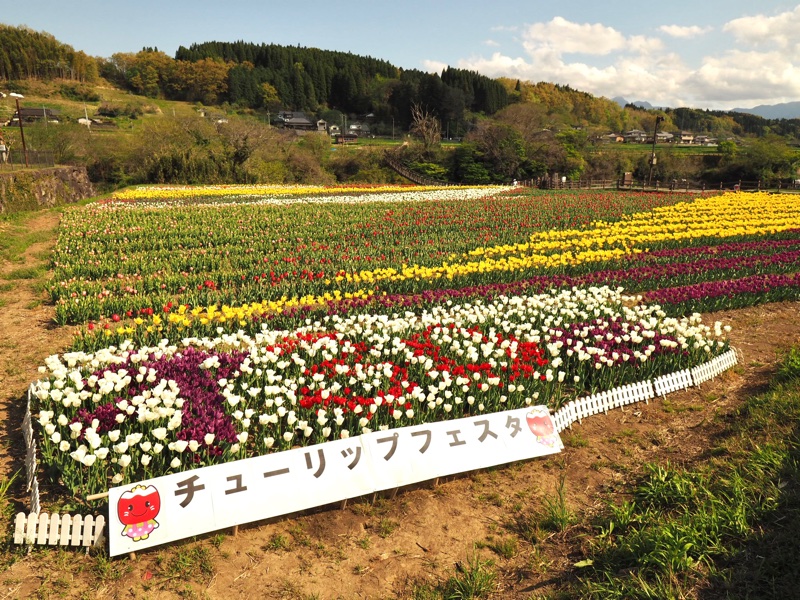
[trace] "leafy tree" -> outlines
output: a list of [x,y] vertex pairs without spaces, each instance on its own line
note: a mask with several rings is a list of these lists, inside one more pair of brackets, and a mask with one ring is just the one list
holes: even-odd
[[785,140],[773,134],[760,139],[752,140],[741,152],[741,158],[744,164],[745,178],[756,178],[762,180],[787,177],[792,177],[795,172],[796,166],[800,157],[795,149],[790,148]]
[[466,184],[475,184],[479,185],[491,183],[492,178],[488,170],[481,162],[482,157],[479,153],[475,144],[471,143],[462,143],[454,152],[453,162],[452,179],[458,182]]
[[470,132],[467,138],[475,147],[483,165],[497,182],[507,182],[513,179],[526,179],[529,174],[527,167],[527,152],[521,136],[513,127],[488,120],[482,120],[474,131]]

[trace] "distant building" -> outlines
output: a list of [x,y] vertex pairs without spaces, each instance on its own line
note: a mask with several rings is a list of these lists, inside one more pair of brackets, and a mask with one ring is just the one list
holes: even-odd
[[334,142],[338,144],[357,143],[358,141],[358,135],[351,133],[346,133],[344,134],[336,134],[334,137]]
[[693,143],[695,144],[709,146],[715,146],[719,143],[717,139],[706,135],[698,135],[694,137]]
[[[648,140],[648,136],[647,132],[641,130],[635,129],[624,133],[623,136],[626,143],[646,143]],[[652,137],[649,138],[652,140]]]
[[688,131],[680,131],[680,143],[685,144],[690,144],[694,142],[694,134]]
[[21,115],[22,123],[32,123],[44,120],[51,123],[56,123],[60,122],[60,112],[57,110],[43,107],[41,108],[20,108],[19,114],[16,110],[9,124],[10,125],[18,124]]
[[610,133],[600,136],[599,141],[606,143],[621,143],[625,141],[624,136],[616,133]]
[[352,122],[348,127],[348,133],[356,135],[362,137],[371,137],[371,132],[369,124],[360,122]]
[[273,121],[275,125],[289,129],[304,130],[317,130],[317,123],[311,121],[303,112],[297,111],[280,111],[277,115],[274,121]]

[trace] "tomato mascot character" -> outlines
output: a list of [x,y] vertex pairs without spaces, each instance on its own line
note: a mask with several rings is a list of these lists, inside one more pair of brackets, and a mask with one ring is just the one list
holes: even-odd
[[548,409],[544,406],[538,406],[532,408],[526,415],[526,421],[531,431],[536,437],[538,442],[547,446],[555,446],[559,438],[556,432]]
[[122,535],[129,537],[134,541],[146,540],[151,532],[160,526],[155,519],[160,512],[161,504],[159,492],[153,485],[146,486],[139,485],[122,494],[117,507],[119,520],[124,526]]

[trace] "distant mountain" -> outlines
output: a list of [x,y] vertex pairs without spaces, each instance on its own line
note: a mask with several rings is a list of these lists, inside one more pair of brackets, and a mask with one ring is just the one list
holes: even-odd
[[629,102],[623,97],[618,96],[611,99],[622,107],[623,107],[629,104],[642,108],[647,109],[652,109],[653,107],[649,102],[645,101],[639,101]]
[[800,118],[800,101],[795,102],[781,103],[773,105],[760,105],[753,108],[734,108],[731,112],[739,112],[757,115],[767,119],[793,119]]

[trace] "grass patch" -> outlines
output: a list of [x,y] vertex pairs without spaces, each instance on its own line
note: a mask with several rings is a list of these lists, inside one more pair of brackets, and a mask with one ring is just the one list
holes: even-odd
[[670,464],[647,466],[629,501],[610,506],[595,524],[594,534],[578,573],[581,583],[573,591],[576,596],[591,598],[796,598],[800,575],[797,558],[800,553],[800,364],[800,351],[796,348],[786,354],[770,391],[748,400],[733,416],[724,435],[726,452],[712,457],[707,464],[690,469]]
[[457,573],[444,583],[441,596],[446,600],[456,600],[488,597],[496,588],[497,575],[493,569],[493,561],[479,559],[481,558],[474,554],[467,559],[466,563],[457,563],[456,567]]
[[516,556],[518,552],[518,540],[513,537],[509,537],[505,538],[488,540],[484,545],[502,558],[509,560]]
[[578,431],[572,432],[567,431],[567,432],[562,433],[562,440],[565,447],[570,448],[580,448],[589,446],[589,440]]
[[262,547],[266,551],[271,551],[275,552],[282,551],[289,551],[291,548],[291,544],[288,539],[284,535],[280,534],[273,534],[268,542]]
[[195,578],[205,581],[210,580],[214,573],[213,562],[210,549],[205,546],[195,546],[190,548],[182,548],[171,554],[168,559],[160,557],[159,563],[163,569],[163,575],[168,579],[176,579],[180,581],[188,581]]
[[377,533],[380,537],[385,539],[391,535],[399,526],[399,522],[386,518],[381,518],[376,528]]
[[544,505],[540,518],[540,523],[541,527],[547,530],[558,532],[564,532],[570,526],[576,522],[576,516],[569,507],[566,501],[565,475],[562,475],[556,487],[554,496],[550,497],[545,497],[543,501]]
[[21,268],[13,269],[2,277],[7,280],[30,280],[37,279],[45,275],[46,271],[45,267],[19,267]]
[[7,222],[0,236],[0,258],[10,262],[17,262],[29,247],[35,244],[48,242],[55,239],[55,229],[48,229],[31,231],[28,227],[28,222],[39,212],[17,214],[12,222]]

